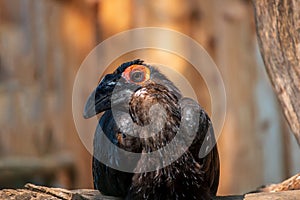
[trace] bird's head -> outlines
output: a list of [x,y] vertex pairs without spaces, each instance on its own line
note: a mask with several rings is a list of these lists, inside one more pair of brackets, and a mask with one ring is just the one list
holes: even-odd
[[[151,90],[152,92],[165,90],[175,98],[179,99],[181,96],[180,92],[174,84],[154,67],[147,64],[143,61],[139,59],[124,63],[117,68],[113,73],[105,75],[96,88],[90,95],[85,106],[83,114],[84,118],[88,118],[92,117],[97,114],[110,109],[114,108],[126,111],[129,111],[129,106],[133,97],[144,98],[147,91]],[[152,97],[157,96],[156,94],[152,94]]]

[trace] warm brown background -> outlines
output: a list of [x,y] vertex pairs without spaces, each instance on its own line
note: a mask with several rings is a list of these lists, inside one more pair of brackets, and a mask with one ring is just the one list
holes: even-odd
[[[88,188],[92,187],[91,170],[91,157],[79,139],[73,122],[71,105],[73,81],[81,63],[90,51],[100,42],[119,32],[133,28],[151,26],[171,28],[186,34],[204,46],[217,64],[222,74],[225,84],[228,102],[226,123],[218,143],[220,148],[221,166],[220,194],[243,193],[254,189],[263,184],[279,181],[299,171],[300,161],[299,150],[287,127],[266,76],[258,50],[256,41],[252,6],[249,0],[164,0],[158,1],[142,0],[40,0],[0,0],[0,155],[0,187],[19,187],[26,181],[65,187]],[[177,69],[186,76],[198,93],[199,102],[210,112],[210,100],[205,86],[200,77],[194,76],[192,68],[183,61],[174,59],[169,55],[165,55],[164,59],[182,66]],[[148,60],[155,56],[155,52],[144,52],[143,59]],[[135,56],[134,52],[114,62],[118,66],[122,60]],[[84,101],[90,90],[81,97]]]

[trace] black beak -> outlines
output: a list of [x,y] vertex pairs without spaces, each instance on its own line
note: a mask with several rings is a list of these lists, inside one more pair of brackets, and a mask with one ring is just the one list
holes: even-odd
[[107,74],[101,81],[97,87],[90,95],[87,100],[83,113],[83,116],[85,119],[90,118],[98,114],[111,108],[111,97],[115,87],[117,83],[120,78],[121,77],[116,74]]

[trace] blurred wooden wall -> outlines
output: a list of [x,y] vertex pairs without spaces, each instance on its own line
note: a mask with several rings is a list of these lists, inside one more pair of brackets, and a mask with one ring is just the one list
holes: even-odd
[[[170,28],[188,35],[200,43],[210,54],[217,64],[224,78],[228,101],[227,119],[219,142],[221,161],[221,179],[219,193],[224,194],[246,192],[271,181],[279,181],[294,172],[300,162],[295,153],[299,149],[294,145],[290,145],[290,138],[276,101],[265,74],[256,45],[252,6],[249,1],[241,0],[164,0],[160,1],[134,0],[50,0],[46,1],[34,0],[1,0],[0,5],[0,145],[0,159],[9,156],[33,156],[42,157],[49,154],[58,154],[68,152],[76,167],[76,178],[75,187],[92,187],[91,174],[91,157],[82,144],[77,134],[73,123],[71,105],[72,88],[75,75],[81,63],[93,47],[111,35],[136,27],[154,26]],[[184,61],[178,61],[179,70],[191,79],[193,86],[199,91],[205,91],[206,87],[199,77],[194,77]],[[207,91],[199,100],[205,108],[209,110],[210,100]],[[142,54],[145,57],[160,56],[150,52]],[[172,60],[166,54],[163,60]]]
[[79,65],[96,43],[95,24],[96,19],[93,12],[93,6],[82,1],[54,1],[23,0],[19,1],[0,1],[1,21],[0,31],[1,35],[1,72],[0,89],[1,125],[0,135],[1,139],[0,153],[3,158],[10,156],[31,156],[42,157],[48,155],[58,155],[65,152],[70,154],[76,166],[76,187],[91,187],[90,156],[81,143],[76,132],[72,118],[71,105],[72,100],[71,96],[74,78]]

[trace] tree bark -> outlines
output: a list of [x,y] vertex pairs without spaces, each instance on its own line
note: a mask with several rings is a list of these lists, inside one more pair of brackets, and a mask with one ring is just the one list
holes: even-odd
[[300,145],[300,70],[299,66],[300,54],[300,0],[253,0],[254,6],[258,41],[267,72],[280,102],[285,116],[291,129]]

